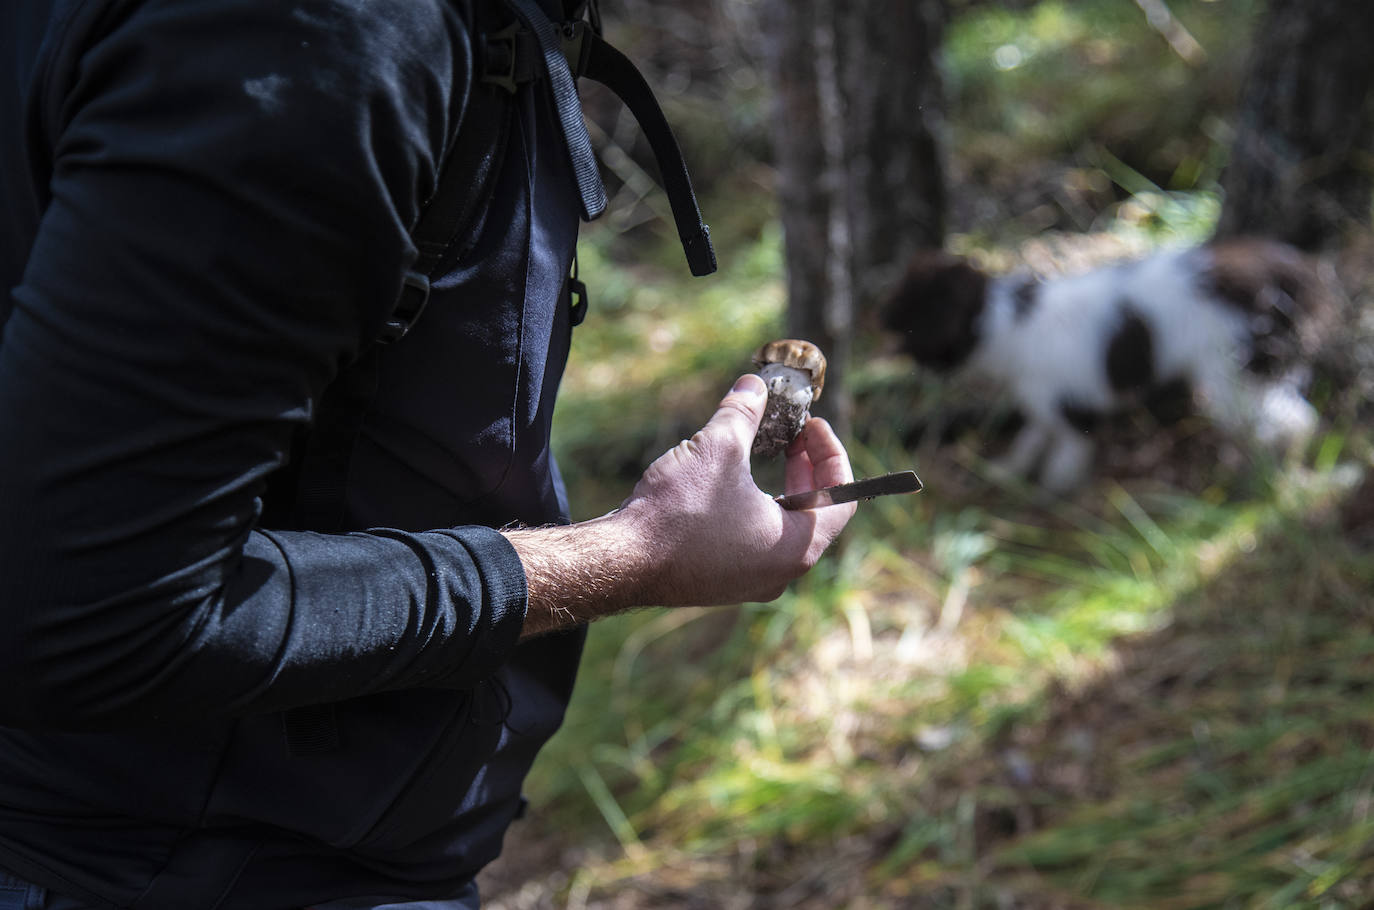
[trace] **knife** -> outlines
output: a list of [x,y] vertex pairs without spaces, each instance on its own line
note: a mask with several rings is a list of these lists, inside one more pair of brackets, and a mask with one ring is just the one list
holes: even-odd
[[815,490],[776,496],[775,501],[785,510],[807,510],[859,500],[864,500],[883,495],[920,492],[924,486],[914,471],[901,471]]

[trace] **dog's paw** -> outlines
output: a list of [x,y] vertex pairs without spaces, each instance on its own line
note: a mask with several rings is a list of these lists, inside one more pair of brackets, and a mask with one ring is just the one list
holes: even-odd
[[1264,390],[1259,400],[1255,428],[1256,441],[1267,447],[1282,450],[1304,445],[1315,434],[1320,417],[1314,407],[1292,387],[1285,385],[1274,385]]
[[1061,434],[1057,436],[1047,453],[1040,472],[1040,485],[1048,491],[1058,495],[1068,495],[1081,488],[1090,478],[1093,466],[1094,446],[1090,440],[1082,436]]

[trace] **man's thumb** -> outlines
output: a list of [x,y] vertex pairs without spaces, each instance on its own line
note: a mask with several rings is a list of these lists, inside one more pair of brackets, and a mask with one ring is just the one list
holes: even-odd
[[763,380],[755,374],[746,374],[738,379],[730,391],[723,399],[707,426],[712,429],[719,428],[735,436],[746,449],[751,445],[765,411],[767,400],[767,388]]

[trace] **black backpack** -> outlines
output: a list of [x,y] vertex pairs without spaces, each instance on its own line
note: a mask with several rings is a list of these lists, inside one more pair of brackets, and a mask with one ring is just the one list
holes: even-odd
[[[555,23],[538,0],[474,0],[469,7],[476,75],[458,133],[451,142],[432,196],[425,201],[411,235],[419,256],[404,278],[391,313],[375,341],[387,345],[404,337],[421,317],[429,300],[430,282],[468,254],[480,236],[495,181],[488,179],[500,158],[514,117],[513,93],[528,83],[547,81],[586,221],[602,215],[607,199],[583,118],[575,80],[583,76],[607,86],[634,114],[655,156],[692,275],[703,276],[716,271],[716,258],[678,143],[648,84],[633,64],[603,39],[595,0],[563,0],[565,19]],[[274,527],[340,532],[348,530],[344,497],[351,455],[375,390],[378,355],[375,344],[335,377],[319,404],[313,425],[293,444],[291,464],[273,473],[265,500],[264,523]],[[587,294],[574,269],[568,280],[574,326],[585,316]]]
[[[584,76],[610,88],[637,119],[655,156],[691,272],[700,277],[716,271],[715,254],[678,144],[647,82],[631,62],[602,38],[596,2],[570,2],[565,22],[553,22],[536,0],[501,0],[511,18],[505,23],[478,20],[474,40],[480,83],[513,93],[523,84],[547,79],[581,202],[583,220],[592,221],[603,213],[607,199],[583,118],[575,80]],[[465,254],[464,237],[470,243],[480,231],[480,215],[488,201],[470,192],[474,173],[492,162],[491,150],[503,144],[505,135],[484,135],[469,127],[461,131],[443,167],[435,194],[426,202],[412,235],[421,255],[406,277],[392,315],[379,339],[385,344],[404,336],[427,304],[429,282],[447,261]],[[497,94],[477,87],[469,104],[492,107],[491,116],[472,118],[482,123],[509,125],[509,107]],[[579,281],[573,293],[586,295]]]

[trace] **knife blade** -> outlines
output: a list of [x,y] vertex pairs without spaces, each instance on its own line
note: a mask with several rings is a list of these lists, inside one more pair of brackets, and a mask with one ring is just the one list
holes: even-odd
[[883,495],[920,492],[924,486],[914,471],[900,471],[815,490],[776,496],[775,501],[785,510],[804,510],[821,508],[826,506],[860,500],[864,500]]

